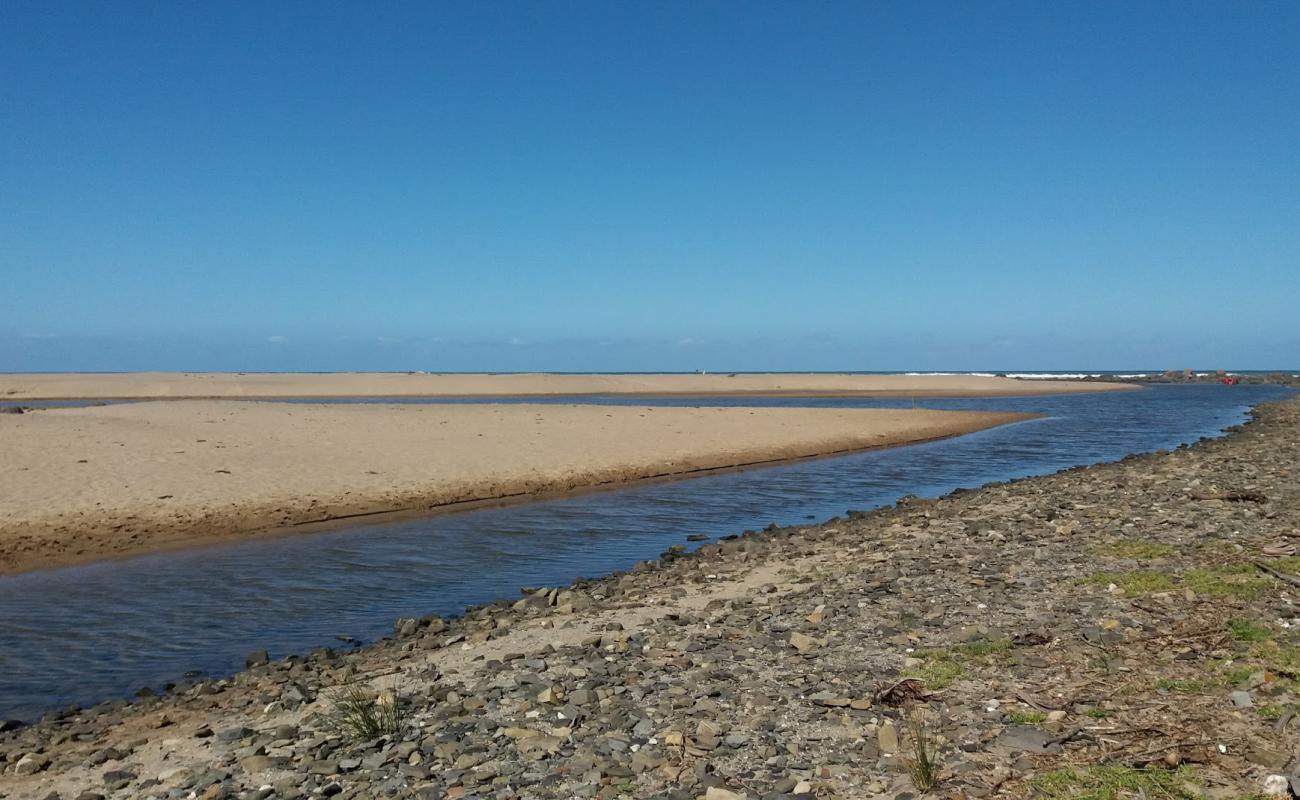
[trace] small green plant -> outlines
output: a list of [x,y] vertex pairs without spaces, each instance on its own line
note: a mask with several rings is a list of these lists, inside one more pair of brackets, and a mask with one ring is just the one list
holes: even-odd
[[936,743],[924,721],[919,714],[914,713],[908,718],[912,755],[904,761],[911,781],[917,791],[926,792],[935,787],[939,781],[939,764]]
[[1269,640],[1272,636],[1272,631],[1267,625],[1249,620],[1236,620],[1229,623],[1230,630],[1234,639],[1241,642],[1261,642]]
[[1094,707],[1087,712],[1088,717],[1099,720],[1108,718],[1111,715],[1109,711],[1100,707]]
[[1176,551],[1173,546],[1144,539],[1122,539],[1103,544],[1093,548],[1092,552],[1098,555],[1124,559],[1143,560],[1150,560],[1173,555]]
[[354,682],[349,682],[339,687],[330,698],[331,706],[326,719],[336,732],[354,741],[368,741],[383,736],[397,735],[404,729],[406,720],[406,705],[396,689],[389,689],[376,692],[364,685]]

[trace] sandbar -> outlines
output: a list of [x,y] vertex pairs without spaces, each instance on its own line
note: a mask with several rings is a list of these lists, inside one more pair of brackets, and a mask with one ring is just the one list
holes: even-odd
[[65,373],[0,375],[0,400],[107,399],[344,397],[545,396],[612,394],[653,396],[750,394],[776,396],[804,396],[809,395],[953,397],[1040,395],[1137,389],[1131,384],[1073,380],[1030,380],[981,375],[881,375],[810,373],[762,374],[595,374],[337,373],[156,373]]
[[454,504],[531,495],[930,440],[1024,419],[1024,414],[919,410],[607,406],[567,404],[302,404],[225,400],[179,400],[40,410],[0,417],[0,574],[183,546],[362,514],[433,509]]

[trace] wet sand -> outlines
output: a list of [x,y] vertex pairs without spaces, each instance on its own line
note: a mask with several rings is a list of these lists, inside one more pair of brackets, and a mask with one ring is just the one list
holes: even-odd
[[0,492],[0,574],[208,542],[361,514],[432,509],[453,504],[539,494],[936,439],[1026,418],[1024,414],[876,409],[692,408],[571,405],[295,405],[244,401],[187,400],[37,411],[0,417],[0,450],[5,454]]
[[647,374],[621,375],[359,373],[124,373],[116,374],[0,374],[0,400],[332,397],[505,396],[542,396],[608,394],[639,395],[708,395],[757,394],[777,396],[819,395],[953,397],[1038,395],[1135,389],[1133,385],[1095,381],[1031,380],[965,375],[868,375],[813,373],[767,374]]

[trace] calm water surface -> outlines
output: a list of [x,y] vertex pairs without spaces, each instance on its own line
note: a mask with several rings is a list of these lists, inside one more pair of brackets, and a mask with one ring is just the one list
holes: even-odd
[[[180,679],[188,671],[220,675],[239,669],[247,652],[265,648],[275,656],[339,644],[338,635],[369,641],[388,634],[395,618],[429,613],[456,614],[471,604],[518,595],[519,586],[554,585],[630,567],[695,534],[719,536],[772,524],[795,524],[888,504],[907,494],[936,495],[993,481],[1039,474],[1195,441],[1244,420],[1251,406],[1290,393],[1270,386],[1157,386],[1134,392],[1045,397],[922,400],[918,407],[1040,412],[1048,417],[938,442],[538,502],[302,535],[0,578],[0,717],[30,718],[53,706],[95,702]],[[911,407],[911,401],[846,398],[586,398],[582,403],[836,407]],[[571,399],[502,398],[495,402],[575,402]]]

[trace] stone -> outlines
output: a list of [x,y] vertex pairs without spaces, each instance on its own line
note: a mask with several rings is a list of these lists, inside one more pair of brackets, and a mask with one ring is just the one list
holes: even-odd
[[1251,708],[1253,704],[1252,695],[1247,691],[1238,690],[1231,693],[1230,697],[1235,707],[1239,709],[1244,709]]
[[43,770],[49,765],[51,760],[46,756],[39,754],[26,754],[17,761],[14,768],[14,774],[22,776],[34,774]]
[[564,740],[558,737],[546,734],[529,737],[518,740],[516,745],[520,753],[533,758],[538,758],[558,752],[564,744]]
[[899,737],[897,728],[893,721],[887,720],[880,724],[877,730],[877,742],[880,752],[885,755],[891,755],[899,752]]
[[104,784],[112,789],[120,789],[137,778],[136,774],[126,770],[111,770],[104,773],[102,777]]
[[987,750],[992,753],[1007,756],[1023,753],[1040,754],[1052,752],[1053,738],[1048,732],[1036,727],[1024,725],[1014,725],[1006,728],[988,745]]
[[269,653],[264,650],[252,652],[246,657],[245,664],[246,668],[253,668],[267,665],[269,662]]
[[263,755],[255,755],[244,758],[240,761],[240,765],[243,770],[248,773],[253,773],[265,771],[274,768],[277,764],[277,759]]
[[1291,757],[1287,751],[1258,747],[1246,751],[1245,756],[1247,760],[1262,767],[1276,771],[1285,768]]
[[822,646],[822,642],[814,638],[797,632],[791,632],[788,640],[790,645],[801,654],[806,654]]
[[1264,777],[1262,784],[1262,791],[1265,796],[1271,798],[1278,798],[1284,800],[1290,797],[1291,793],[1290,781],[1287,776],[1276,774],[1271,774]]

